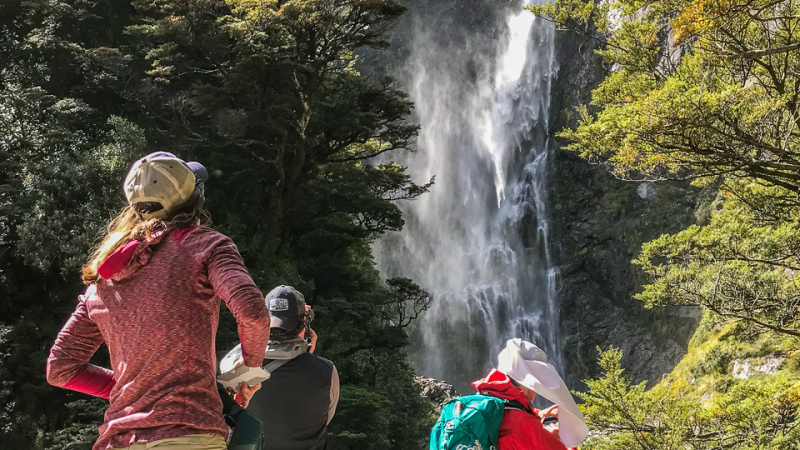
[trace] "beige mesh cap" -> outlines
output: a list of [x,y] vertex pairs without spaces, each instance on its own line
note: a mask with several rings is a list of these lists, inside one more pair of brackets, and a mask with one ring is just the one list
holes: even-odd
[[144,202],[154,202],[159,204],[164,208],[146,215],[153,218],[166,219],[170,213],[185,203],[192,194],[198,181],[206,181],[208,176],[205,167],[198,163],[194,162],[187,163],[169,152],[154,152],[136,161],[132,166],[124,182],[124,189],[127,200],[132,205]]

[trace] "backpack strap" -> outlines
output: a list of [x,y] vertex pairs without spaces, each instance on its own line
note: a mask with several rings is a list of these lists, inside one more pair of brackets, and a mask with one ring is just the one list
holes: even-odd
[[291,360],[287,359],[282,359],[280,360],[273,360],[265,366],[263,366],[264,370],[265,370],[271,374],[272,373],[285,364]]
[[532,414],[529,410],[525,408],[522,404],[515,400],[504,400],[504,409],[507,410],[515,410],[524,412],[530,414]]
[[230,416],[234,416],[243,410],[234,400],[232,396],[225,389],[222,385],[218,383],[217,386],[219,395],[222,401],[223,405],[223,415]]
[[[529,414],[533,414],[529,409],[524,406],[519,402],[515,400],[504,399],[504,410],[516,410],[525,412]],[[478,394],[480,395],[498,398],[488,391],[482,391],[484,392],[479,391]]]

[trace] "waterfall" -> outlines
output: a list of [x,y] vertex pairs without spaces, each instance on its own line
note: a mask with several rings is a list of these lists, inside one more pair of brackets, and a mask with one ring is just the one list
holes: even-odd
[[496,18],[482,29],[462,29],[454,16],[465,9],[451,2],[449,7],[415,13],[411,6],[414,26],[410,52],[398,75],[408,88],[421,129],[417,143],[418,150],[400,160],[419,182],[435,176],[436,182],[431,192],[415,201],[401,204],[406,222],[405,230],[387,236],[375,244],[374,255],[383,274],[408,276],[435,295],[434,303],[413,330],[412,362],[419,373],[452,382],[464,392],[469,383],[495,364],[501,346],[509,337],[522,337],[542,347],[558,367],[563,367],[557,343],[557,270],[552,264],[548,242],[547,179],[550,156],[548,145],[548,119],[550,83],[554,74],[554,30],[517,4],[513,8],[497,5]]

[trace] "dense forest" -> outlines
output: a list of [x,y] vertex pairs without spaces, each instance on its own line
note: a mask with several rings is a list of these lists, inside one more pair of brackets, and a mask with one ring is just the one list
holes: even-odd
[[689,345],[689,352],[673,371],[648,390],[645,382],[633,384],[620,363],[622,355],[618,349],[604,349],[599,360],[604,376],[587,382],[588,391],[580,393],[586,415],[597,432],[582,448],[613,449],[756,449],[800,448],[800,287],[798,283],[800,223],[800,51],[800,4],[794,1],[746,0],[613,1],[605,2],[562,0],[529,8],[562,32],[592,43],[606,75],[592,92],[591,103],[578,108],[576,126],[560,132],[564,148],[605,167],[622,180],[651,183],[688,180],[703,193],[696,212],[696,224],[646,243],[634,263],[649,280],[637,297],[648,307],[686,306],[702,310],[702,320]]
[[[49,348],[82,291],[79,272],[103,226],[125,205],[121,182],[134,159],[159,149],[206,164],[212,176],[205,189],[215,227],[233,238],[258,286],[265,292],[278,284],[292,284],[303,292],[317,313],[313,326],[320,337],[318,352],[336,362],[342,382],[341,401],[332,427],[336,448],[421,448],[429,429],[431,413],[414,385],[405,355],[406,327],[432,299],[407,278],[382,280],[374,267],[369,244],[383,232],[400,228],[404,223],[395,202],[424,194],[430,185],[416,185],[400,165],[367,163],[375,155],[405,151],[418,130],[406,120],[412,106],[390,77],[378,73],[363,77],[357,69],[356,49],[384,49],[384,33],[406,8],[393,0],[278,1],[218,0],[167,1],[11,0],[0,3],[0,430],[0,448],[84,449],[95,441],[105,401],[49,386],[45,380],[45,362]],[[216,350],[222,355],[237,342],[235,322],[224,310]],[[96,363],[107,364],[107,352],[100,351]]]

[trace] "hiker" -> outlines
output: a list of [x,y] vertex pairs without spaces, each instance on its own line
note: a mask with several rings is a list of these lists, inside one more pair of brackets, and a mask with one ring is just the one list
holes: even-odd
[[[518,408],[506,408],[501,422],[497,450],[563,450],[567,447],[576,447],[588,436],[588,429],[582,415],[564,382],[554,367],[547,363],[546,353],[530,342],[518,338],[509,340],[499,356],[497,369],[492,369],[487,376],[472,383],[479,393],[509,401]],[[550,408],[540,411],[532,407],[531,403],[537,394],[554,403]],[[542,422],[549,417],[557,418],[557,422],[546,429]]]
[[[306,304],[303,295],[291,286],[279,286],[269,292],[265,299],[269,312],[272,326],[269,343],[262,365],[272,374],[269,379],[251,389],[245,385],[237,401],[264,424],[264,449],[289,450],[314,450],[327,448],[327,426],[334,416],[339,396],[339,379],[337,370],[331,361],[313,354],[316,344],[317,337],[309,325],[314,313]],[[240,358],[238,346],[228,354],[220,365],[222,367]],[[306,335],[311,339],[310,343],[306,341]]]
[[[47,381],[53,385],[111,400],[93,450],[158,448],[208,450],[224,450],[229,430],[222,416],[222,403],[216,387],[216,358],[214,345],[221,297],[236,318],[246,366],[260,366],[269,335],[270,320],[259,290],[252,280],[235,245],[229,238],[210,228],[210,216],[204,209],[204,183],[209,178],[206,169],[200,163],[183,161],[171,153],[156,152],[137,160],[130,169],[123,186],[129,204],[110,223],[103,239],[83,269],[83,280],[87,287],[74,312],[58,335],[47,362]],[[108,347],[112,370],[88,363],[103,342]]]

